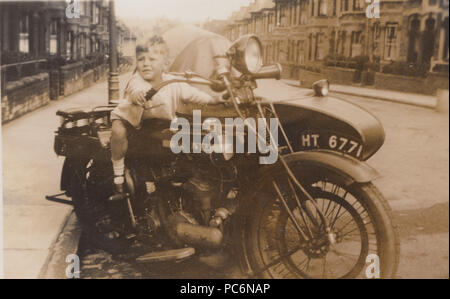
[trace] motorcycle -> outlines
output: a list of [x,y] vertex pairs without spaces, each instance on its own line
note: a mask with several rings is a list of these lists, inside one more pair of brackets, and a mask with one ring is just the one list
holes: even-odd
[[[72,200],[75,212],[86,234],[96,231],[95,224],[113,203],[121,221],[121,229],[129,240],[159,240],[154,252],[140,256],[135,260],[146,262],[183,260],[209,250],[226,250],[236,257],[243,273],[250,277],[275,278],[344,278],[365,277],[372,269],[384,278],[395,277],[399,258],[399,244],[389,205],[372,182],[379,174],[365,162],[377,152],[384,142],[384,131],[380,123],[373,115],[354,104],[328,95],[329,85],[327,79],[314,83],[312,90],[286,86],[280,83],[281,68],[279,64],[263,65],[261,41],[254,35],[245,35],[231,44],[223,37],[207,33],[187,45],[176,58],[170,71],[178,76],[177,80],[198,86],[212,93],[221,93],[229,104],[201,107],[202,122],[216,116],[222,124],[227,117],[262,119],[266,129],[265,141],[277,146],[278,160],[272,164],[260,164],[258,153],[183,152],[176,154],[171,150],[171,139],[181,131],[162,120],[148,120],[129,140],[125,175],[127,194],[114,195],[112,180],[113,176],[109,143],[111,132],[110,113],[114,105],[68,109],[56,112],[62,122],[55,135],[54,151],[65,158],[61,176],[61,188]],[[187,184],[198,173],[213,183],[213,190],[203,190],[208,194],[206,202],[197,202]],[[202,55],[202,48],[209,44],[220,45],[224,55]],[[270,118],[278,121],[277,132],[282,137],[277,143],[268,125]],[[184,108],[178,115],[194,126],[193,117]],[[264,80],[274,82],[288,92],[272,88],[264,90]],[[258,130],[248,125],[245,136]],[[376,268],[372,267],[367,261],[376,261]],[[209,213],[199,213],[206,206]],[[287,99],[280,95],[292,94]],[[200,136],[210,133],[202,130]],[[187,138],[196,138],[192,132]]]

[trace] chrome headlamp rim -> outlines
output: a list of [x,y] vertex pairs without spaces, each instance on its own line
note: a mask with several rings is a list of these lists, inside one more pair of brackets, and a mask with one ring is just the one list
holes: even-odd
[[[239,38],[232,44],[226,54],[231,57],[232,65],[235,69],[244,74],[255,74],[262,68],[263,64],[263,55],[262,53],[263,49],[262,44],[260,40],[256,35],[252,34],[247,34]],[[250,59],[252,54],[254,55],[254,62],[248,60]],[[248,47],[254,45],[256,46],[256,48]],[[250,51],[253,50],[253,53]]]

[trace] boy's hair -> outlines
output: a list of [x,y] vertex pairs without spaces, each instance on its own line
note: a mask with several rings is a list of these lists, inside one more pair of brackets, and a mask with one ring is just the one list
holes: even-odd
[[144,52],[148,52],[150,48],[157,46],[161,46],[159,48],[160,55],[161,54],[166,58],[168,58],[169,54],[169,50],[167,45],[162,36],[154,35],[154,36],[150,38],[150,39],[143,43],[138,43],[136,46],[136,56],[140,53]]

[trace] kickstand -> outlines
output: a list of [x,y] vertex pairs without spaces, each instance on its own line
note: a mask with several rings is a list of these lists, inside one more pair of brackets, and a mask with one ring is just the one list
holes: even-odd
[[45,196],[45,199],[51,201],[68,205],[73,205],[73,202],[70,200],[58,197],[61,196],[66,195],[66,192],[62,192],[64,193],[61,193],[53,195],[49,195]]

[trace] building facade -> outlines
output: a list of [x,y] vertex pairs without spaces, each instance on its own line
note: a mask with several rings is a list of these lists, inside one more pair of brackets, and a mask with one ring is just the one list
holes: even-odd
[[[105,78],[108,69],[109,35],[109,6],[107,0],[81,0],[75,1],[54,0],[50,1],[0,1],[0,53],[2,121],[7,121],[47,103],[49,99],[57,99],[77,91]],[[134,43],[135,37],[123,23],[118,21],[116,25],[119,57],[129,51],[130,45]]]
[[431,71],[448,71],[449,47],[448,0],[380,0],[376,3],[372,0],[326,0],[256,0],[247,7],[243,7],[230,17],[225,33],[229,39],[234,40],[243,34],[255,33],[261,38],[264,48],[264,57],[266,62],[280,62],[285,70],[284,76],[297,79],[298,69],[307,66],[323,65],[326,60],[352,60],[362,56],[368,61],[376,63],[378,68],[397,62],[407,63]]

